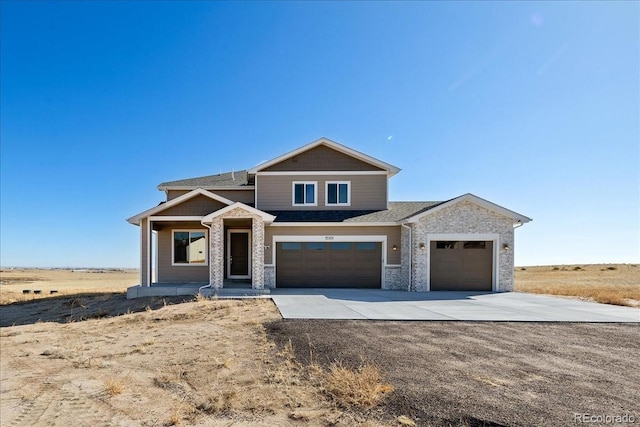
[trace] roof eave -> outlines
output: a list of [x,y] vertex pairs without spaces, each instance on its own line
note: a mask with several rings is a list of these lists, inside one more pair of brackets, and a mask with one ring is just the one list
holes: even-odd
[[229,190],[254,190],[255,186],[251,185],[227,186],[180,186],[160,185],[156,188],[161,191],[166,191],[173,190],[171,191],[188,190],[194,190],[200,188],[208,191]]

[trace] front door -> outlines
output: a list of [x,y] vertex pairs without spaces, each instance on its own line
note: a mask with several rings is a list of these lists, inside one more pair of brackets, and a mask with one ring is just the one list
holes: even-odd
[[250,230],[229,230],[227,238],[228,243],[227,254],[227,277],[231,279],[235,279],[250,278],[251,265],[250,252]]

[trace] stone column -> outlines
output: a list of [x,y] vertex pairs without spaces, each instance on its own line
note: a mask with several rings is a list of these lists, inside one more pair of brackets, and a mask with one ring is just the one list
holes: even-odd
[[252,222],[252,289],[264,289],[264,221],[259,217],[253,215]]
[[217,290],[223,287],[224,279],[224,227],[222,218],[215,218],[211,224],[210,237],[210,255],[209,259],[210,279],[210,285]]

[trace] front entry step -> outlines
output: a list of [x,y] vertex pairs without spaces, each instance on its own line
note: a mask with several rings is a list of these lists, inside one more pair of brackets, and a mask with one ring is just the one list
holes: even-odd
[[270,289],[227,289],[223,288],[219,289],[209,288],[205,288],[198,291],[201,296],[213,298],[248,298],[269,297],[270,293]]

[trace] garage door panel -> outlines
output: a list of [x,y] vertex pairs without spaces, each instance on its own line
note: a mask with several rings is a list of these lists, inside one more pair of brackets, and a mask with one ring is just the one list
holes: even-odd
[[[306,243],[290,244],[285,248],[282,243],[276,243],[276,287],[318,287],[349,288],[353,287],[376,288],[381,288],[382,252],[382,245],[378,242],[310,242]],[[299,247],[300,251],[291,250]]]
[[431,252],[430,263],[430,280],[431,290],[492,291],[493,251],[493,241],[432,241],[430,245]]

